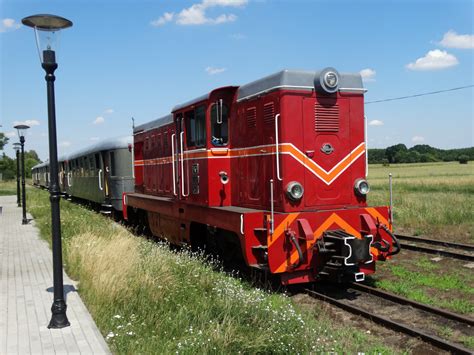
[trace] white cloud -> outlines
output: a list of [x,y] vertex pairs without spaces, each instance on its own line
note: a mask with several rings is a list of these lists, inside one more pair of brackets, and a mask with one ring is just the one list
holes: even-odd
[[21,26],[20,24],[16,23],[15,19],[5,18],[0,21],[0,33],[4,32],[13,31],[20,28]]
[[99,141],[100,137],[90,137],[89,140],[94,142]]
[[422,136],[413,136],[415,137],[411,137],[413,138],[411,139],[413,143],[420,143],[425,141],[425,138]]
[[111,114],[115,111],[111,108],[107,109],[104,111],[104,114]]
[[197,25],[212,24],[216,25],[236,21],[237,16],[233,14],[222,14],[212,18],[207,16],[206,12],[209,8],[218,7],[244,7],[248,2],[248,0],[204,0],[201,2],[193,5],[187,8],[183,9],[178,13],[170,12],[165,12],[162,16],[155,20],[151,21],[151,25],[156,27],[165,25],[167,23],[173,21],[179,25]]
[[62,141],[59,143],[59,147],[65,148],[70,147],[72,143],[69,141]]
[[428,52],[424,57],[418,58],[414,63],[410,63],[405,67],[411,70],[438,70],[448,68],[459,64],[457,58],[453,55],[446,52],[437,49]]
[[156,20],[151,21],[151,23],[150,24],[155,27],[163,26],[164,25],[169,22],[173,20],[174,16],[174,13],[172,12],[165,12],[161,17]]
[[41,123],[37,120],[27,120],[23,121],[14,121],[13,124],[14,126],[19,125],[26,125],[30,127],[35,126],[41,125],[39,124]]
[[369,122],[369,126],[383,126],[384,124],[384,122],[380,120],[374,119],[376,120],[372,120]]
[[376,81],[375,80],[376,71],[372,69],[368,68],[367,68],[365,69],[364,69],[359,72],[364,82]]
[[93,122],[93,124],[101,124],[105,122],[105,121],[104,117],[100,116],[98,116]]
[[17,133],[13,131],[9,132],[6,132],[5,135],[7,138],[12,138],[18,135],[17,134]]
[[218,68],[212,67],[208,67],[204,70],[210,75],[214,75],[219,74],[227,70],[226,68]]
[[441,45],[448,48],[467,49],[474,48],[474,35],[464,34],[463,35],[457,34],[454,30],[450,30],[444,34],[443,39],[438,43]]

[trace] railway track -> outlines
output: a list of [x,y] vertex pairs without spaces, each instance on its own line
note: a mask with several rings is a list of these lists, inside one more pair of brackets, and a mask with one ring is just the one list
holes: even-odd
[[310,296],[322,300],[354,314],[361,316],[383,326],[410,336],[418,338],[440,349],[456,354],[473,354],[474,352],[460,343],[439,336],[434,326],[439,324],[455,329],[457,334],[462,334],[467,337],[474,335],[474,319],[419,303],[363,284],[351,284],[341,296],[340,291],[328,289],[307,289],[303,290]]
[[400,244],[403,249],[416,251],[425,253],[434,254],[466,261],[474,262],[474,245],[462,244],[431,239],[404,235],[396,235],[400,242]]

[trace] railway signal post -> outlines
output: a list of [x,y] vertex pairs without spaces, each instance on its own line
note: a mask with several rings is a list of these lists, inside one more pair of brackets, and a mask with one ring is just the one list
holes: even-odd
[[17,129],[20,141],[21,151],[21,170],[22,174],[21,174],[22,196],[22,208],[23,212],[22,217],[22,223],[23,225],[28,224],[28,221],[26,215],[26,204],[25,181],[25,168],[24,149],[25,137],[24,139],[25,132],[29,127],[29,126],[21,124],[13,127]]
[[42,66],[46,73],[45,79],[47,83],[48,120],[49,140],[50,182],[49,190],[50,194],[52,221],[53,276],[54,282],[54,300],[51,310],[53,315],[47,328],[62,328],[70,325],[66,313],[67,306],[65,302],[64,295],[62,261],[61,233],[60,224],[60,195],[58,179],[58,168],[57,145],[55,103],[54,85],[55,77],[54,73],[58,66],[55,56],[55,47],[58,34],[61,30],[72,26],[72,22],[64,18],[53,15],[40,14],[27,17],[21,20],[23,24],[34,29],[36,37],[37,46]]

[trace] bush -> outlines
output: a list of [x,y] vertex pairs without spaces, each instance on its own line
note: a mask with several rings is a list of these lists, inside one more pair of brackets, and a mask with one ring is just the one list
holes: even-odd
[[469,159],[470,158],[466,155],[460,155],[458,158],[459,163],[462,164],[467,164]]

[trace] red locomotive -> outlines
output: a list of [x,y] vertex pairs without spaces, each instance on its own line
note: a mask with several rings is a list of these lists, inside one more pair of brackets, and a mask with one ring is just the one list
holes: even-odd
[[375,271],[375,261],[385,259],[399,251],[398,243],[391,232],[390,207],[368,207],[366,201],[369,185],[365,179],[367,166],[364,108],[364,90],[360,74],[338,73],[333,67],[317,72],[309,72],[285,70],[245,85],[218,88],[205,95],[173,108],[172,114],[134,128],[135,193],[124,194],[124,215],[135,213],[145,215],[152,233],[178,245],[189,243],[196,247],[215,246],[227,260],[242,258],[248,266],[280,275],[283,284],[310,282],[322,279],[341,280],[347,277],[358,282]]

